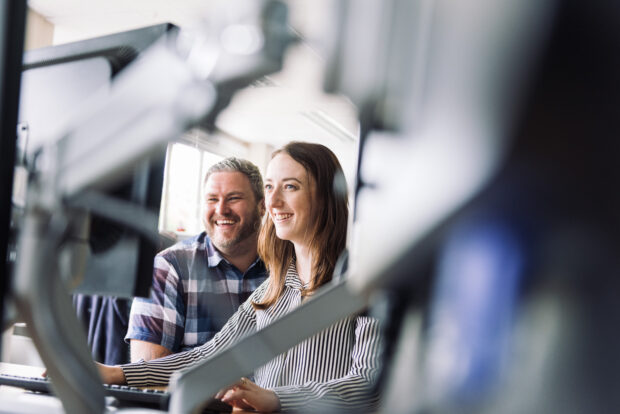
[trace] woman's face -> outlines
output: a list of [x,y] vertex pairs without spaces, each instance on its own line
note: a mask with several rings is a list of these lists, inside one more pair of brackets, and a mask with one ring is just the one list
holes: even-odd
[[307,246],[310,239],[310,226],[314,217],[311,206],[311,201],[315,191],[315,184],[303,166],[285,153],[279,153],[269,163],[265,177],[265,197],[266,207],[270,217],[274,224],[278,238],[290,241],[297,245]]

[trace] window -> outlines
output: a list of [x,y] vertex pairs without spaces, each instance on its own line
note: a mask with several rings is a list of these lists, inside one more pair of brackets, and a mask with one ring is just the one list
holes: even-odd
[[202,181],[206,172],[211,166],[225,157],[182,143],[169,144],[168,149],[160,215],[159,231],[173,236],[180,239],[198,234],[203,230],[201,210],[204,198]]

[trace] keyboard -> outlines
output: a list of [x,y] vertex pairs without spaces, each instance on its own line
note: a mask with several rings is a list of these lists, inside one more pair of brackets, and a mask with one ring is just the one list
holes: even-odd
[[[170,395],[167,391],[150,389],[143,389],[135,387],[116,385],[103,384],[104,389],[107,396],[114,397],[122,403],[128,403],[152,406],[166,410],[168,406]],[[27,377],[0,373],[0,385],[17,387],[36,392],[53,394],[49,379],[40,377]],[[218,400],[211,400],[205,408],[205,412],[230,412],[233,407]]]

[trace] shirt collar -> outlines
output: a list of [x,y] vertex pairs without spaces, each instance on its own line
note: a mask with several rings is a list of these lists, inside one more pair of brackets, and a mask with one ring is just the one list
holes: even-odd
[[208,267],[216,267],[225,259],[212,243],[208,235],[205,234],[204,240],[205,250],[207,257]]
[[296,263],[295,260],[292,260],[287,270],[285,281],[285,286],[298,290],[302,290],[303,286],[298,274],[296,267]]
[[[217,266],[223,261],[230,264],[215,247],[209,237],[205,232],[204,241],[205,251],[206,251],[208,267],[212,268]],[[248,271],[260,261],[260,258],[257,256],[253,263],[252,263],[248,269]]]

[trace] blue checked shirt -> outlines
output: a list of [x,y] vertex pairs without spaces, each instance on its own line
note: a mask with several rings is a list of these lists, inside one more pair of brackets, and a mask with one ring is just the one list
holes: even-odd
[[180,242],[159,253],[154,259],[153,284],[150,299],[135,298],[131,308],[128,331],[124,341],[135,339],[158,344],[174,352],[185,351],[207,342],[219,331],[237,309],[266,278],[267,274],[264,264],[258,257],[244,274],[224,259],[214,247],[207,235],[203,232],[197,236]]

